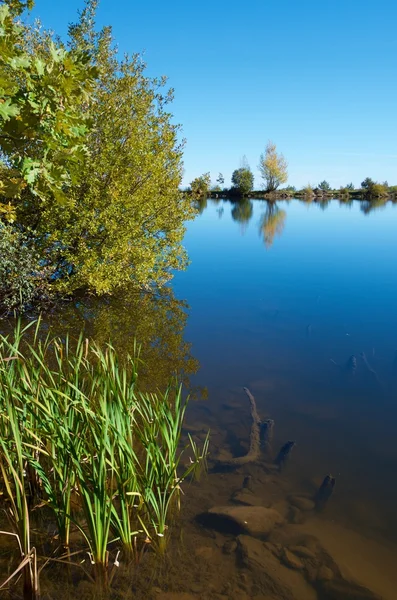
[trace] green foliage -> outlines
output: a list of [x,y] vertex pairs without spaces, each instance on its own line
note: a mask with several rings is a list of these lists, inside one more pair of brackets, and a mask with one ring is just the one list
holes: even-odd
[[372,189],[371,188],[374,184],[375,183],[371,178],[367,177],[361,184],[362,189],[368,190]]
[[64,206],[67,201],[66,190],[77,177],[86,151],[85,140],[90,122],[88,107],[96,71],[90,61],[90,55],[80,49],[66,50],[61,43],[21,22],[19,16],[25,7],[31,7],[32,3],[12,1],[0,3],[0,219],[12,222],[16,220],[19,206],[27,202],[36,206],[53,197]]
[[253,188],[254,176],[251,170],[248,165],[235,170],[232,175],[232,182],[234,190],[240,195],[243,196],[249,193]]
[[348,188],[346,185],[345,187],[341,186],[340,189],[340,194],[343,195],[349,195],[349,194],[351,190],[351,188]]
[[329,183],[325,180],[324,179],[318,186],[319,189],[325,191],[330,191],[331,189],[331,187]]
[[[3,89],[1,137],[4,159],[2,169],[8,176],[1,178],[3,185],[2,219],[14,222],[31,237],[43,263],[56,273],[52,286],[53,292],[71,293],[78,289],[87,289],[101,295],[131,284],[140,289],[156,284],[161,285],[170,279],[173,270],[183,268],[187,262],[186,253],[181,244],[185,229],[184,222],[195,214],[191,202],[179,192],[182,169],[182,146],[178,141],[178,127],[174,125],[168,108],[173,96],[172,90],[165,89],[166,79],[149,79],[145,74],[145,66],[138,54],[118,60],[110,28],[95,32],[96,0],[87,0],[78,23],[70,27],[69,51],[48,35],[21,25],[7,13],[3,13],[2,60],[0,64]],[[13,144],[17,135],[17,151]]]
[[[45,520],[55,529],[62,545],[70,551],[70,528],[80,532],[76,554],[80,554],[82,541],[88,547],[92,566],[91,574],[101,586],[108,586],[116,570],[109,559],[109,554],[113,549],[115,562],[121,551],[122,561],[138,560],[149,544],[155,551],[164,552],[170,532],[169,527],[172,516],[178,511],[184,479],[197,470],[202,460],[205,469],[208,439],[201,450],[194,443],[190,448],[190,463],[184,468],[181,463],[180,439],[187,400],[183,399],[180,387],[172,384],[164,394],[138,392],[136,388],[138,356],[127,357],[123,364],[114,348],[108,343],[104,349],[80,335],[74,344],[66,335],[53,339],[37,325],[30,343],[28,334],[33,324],[22,330],[18,324],[13,336],[0,336],[0,435],[1,503],[10,516],[10,525],[18,540],[22,560],[31,562],[31,513],[45,512]],[[33,584],[31,569],[25,575],[25,583]],[[72,494],[77,491],[78,507],[73,509]]]
[[345,188],[349,190],[354,190],[355,188],[353,183],[350,183],[345,186]]
[[40,264],[39,256],[34,247],[29,237],[10,224],[0,224],[0,310],[7,312],[25,310],[33,304],[47,300],[49,292],[48,285],[49,270]]
[[266,191],[271,192],[276,190],[279,186],[287,181],[288,177],[287,169],[288,165],[283,155],[277,153],[276,146],[273,142],[269,141],[266,147],[265,153],[260,154],[260,161],[258,167],[266,187]]
[[190,187],[193,197],[201,197],[199,196],[207,197],[210,189],[211,183],[211,177],[209,172],[208,172],[196,178],[191,182]]
[[376,183],[374,183],[371,187],[369,191],[371,196],[377,197],[386,196],[388,195],[388,186],[384,184]]
[[368,196],[377,197],[387,196],[389,191],[388,185],[387,181],[381,184],[372,180],[371,178],[367,177],[361,184],[362,189],[364,189]]
[[222,173],[219,173],[217,180],[216,180],[218,185],[221,186],[225,185],[224,184],[224,177]]

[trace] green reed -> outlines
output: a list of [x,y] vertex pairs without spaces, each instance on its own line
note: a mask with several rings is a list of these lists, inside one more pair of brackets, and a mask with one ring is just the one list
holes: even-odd
[[[190,445],[193,458],[187,468],[182,468],[180,442],[181,430],[187,404],[180,387],[173,385],[163,394],[142,394],[137,389],[136,355],[121,362],[114,348],[109,344],[104,349],[81,336],[72,343],[68,336],[63,339],[53,339],[42,331],[39,322],[24,329],[18,324],[12,338],[0,337],[0,468],[5,507],[10,518],[12,533],[17,537],[24,566],[25,588],[24,598],[32,599],[38,597],[38,581],[35,555],[31,546],[31,511],[49,510],[60,541],[59,560],[67,560],[85,547],[89,550],[89,564],[84,567],[99,584],[106,587],[111,583],[120,554],[125,561],[139,561],[148,547],[163,554],[170,534],[170,522],[179,508],[182,482],[202,464],[205,470],[208,437],[201,452],[190,438]],[[70,533],[71,527],[80,534],[80,542],[71,550]]]

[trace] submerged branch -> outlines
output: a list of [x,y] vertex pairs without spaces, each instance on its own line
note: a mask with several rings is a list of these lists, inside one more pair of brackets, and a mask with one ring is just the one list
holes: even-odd
[[252,421],[250,436],[250,447],[248,452],[246,455],[229,459],[217,461],[219,464],[225,466],[238,466],[257,461],[260,455],[260,425],[261,425],[257,410],[255,399],[247,387],[243,388],[249,399],[250,403],[250,409]]

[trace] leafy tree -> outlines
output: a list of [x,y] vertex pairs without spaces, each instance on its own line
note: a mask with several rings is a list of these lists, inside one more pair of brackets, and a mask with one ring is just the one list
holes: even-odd
[[[6,79],[16,63],[15,85],[8,93],[18,98],[19,82],[39,81],[34,101],[44,105],[44,128],[41,117],[32,125],[32,143],[25,146],[30,162],[20,164],[11,147],[3,148],[4,168],[14,167],[32,184],[18,191],[15,202],[11,203],[18,227],[29,232],[44,264],[55,269],[53,289],[69,293],[82,288],[98,293],[110,293],[130,283],[138,289],[166,282],[174,269],[184,268],[187,256],[181,244],[185,229],[184,222],[195,214],[190,200],[179,192],[182,170],[182,146],[178,141],[178,126],[173,125],[169,107],[174,92],[166,89],[166,80],[146,77],[144,64],[138,55],[118,59],[110,28],[106,27],[98,33],[95,29],[96,0],[87,0],[79,22],[69,28],[69,51],[50,37],[24,28],[16,35],[17,20],[6,15],[5,22],[9,30],[6,44],[1,36],[2,56],[19,57],[20,46],[29,57],[32,76],[27,78],[25,62],[1,63],[1,76]],[[22,101],[31,107],[28,87]],[[44,75],[36,62],[39,57],[44,63]],[[0,107],[14,105],[6,101]],[[47,123],[47,111],[52,119]],[[40,142],[43,133],[45,144]]]
[[65,190],[77,178],[86,151],[85,140],[90,122],[89,105],[97,70],[91,63],[89,53],[77,48],[67,51],[62,44],[22,23],[19,18],[24,9],[33,7],[33,2],[20,2],[16,0],[5,0],[0,5],[0,218],[13,223],[16,219],[19,206],[28,202],[35,212],[49,198],[64,206],[68,199]]
[[353,183],[350,183],[345,186],[347,190],[354,190],[355,188]]
[[368,196],[379,197],[388,195],[388,183],[384,182],[383,184],[378,183],[367,177],[361,184],[362,189],[364,189]]
[[193,196],[197,197],[202,196],[207,197],[210,189],[211,181],[211,177],[209,172],[208,172],[196,178],[191,182],[190,186]]
[[260,154],[260,161],[258,167],[268,192],[274,191],[282,184],[288,180],[287,163],[283,155],[277,153],[276,146],[273,142],[269,141],[266,147],[265,153]]
[[331,189],[331,187],[329,183],[325,180],[324,179],[318,186],[319,189],[325,191],[330,191]]
[[374,197],[383,197],[388,195],[388,186],[384,184],[382,184],[375,182],[372,186],[369,191],[369,195],[373,196]]
[[371,178],[367,177],[361,184],[362,189],[370,190],[371,188],[374,184],[375,183]]
[[245,166],[235,170],[232,175],[232,182],[234,190],[240,195],[243,196],[249,193],[253,188],[254,176],[249,166]]

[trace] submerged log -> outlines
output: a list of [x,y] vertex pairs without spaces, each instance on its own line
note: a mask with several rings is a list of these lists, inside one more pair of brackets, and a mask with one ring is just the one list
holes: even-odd
[[292,450],[296,444],[295,441],[287,441],[281,448],[274,462],[276,466],[277,466],[279,471],[281,471],[285,465]]
[[274,420],[268,419],[262,423],[260,428],[261,438],[261,444],[264,449],[265,453],[270,457],[272,456],[272,446],[274,427]]
[[236,467],[238,466],[257,461],[260,456],[260,436],[261,422],[258,415],[255,399],[247,387],[243,387],[244,390],[250,401],[250,409],[252,421],[250,436],[250,447],[248,452],[246,455],[224,460],[218,460],[218,464],[224,466]]
[[324,509],[327,503],[333,492],[335,484],[335,478],[331,475],[327,475],[324,479],[319,489],[314,497],[315,506],[317,511],[320,511]]

